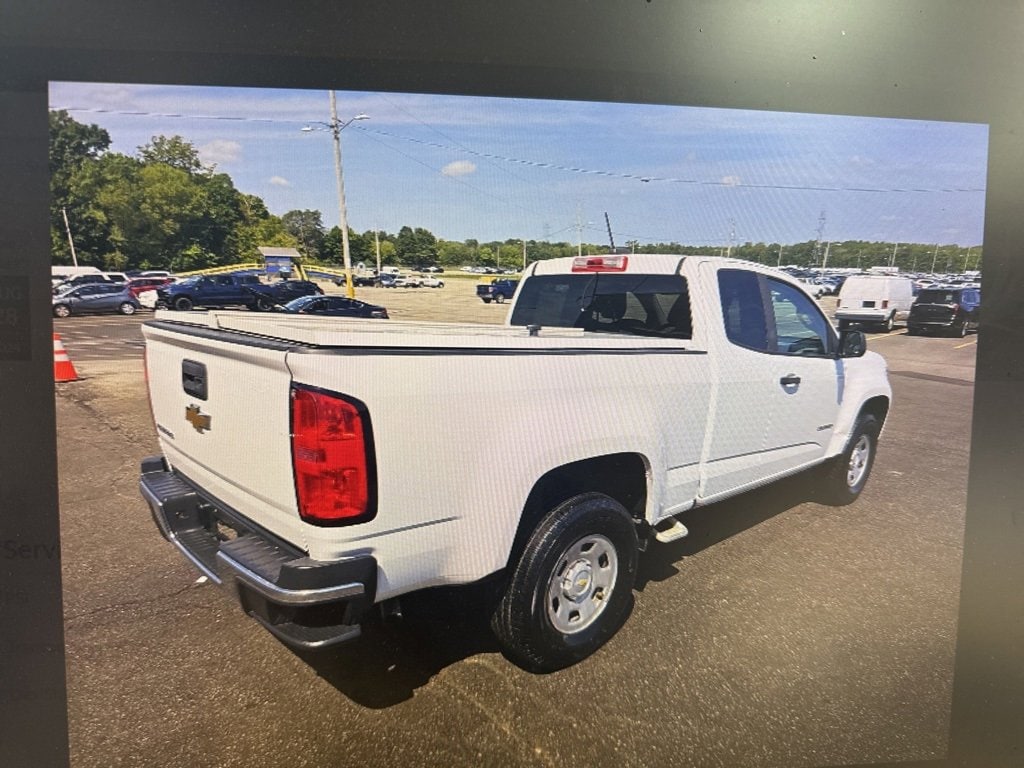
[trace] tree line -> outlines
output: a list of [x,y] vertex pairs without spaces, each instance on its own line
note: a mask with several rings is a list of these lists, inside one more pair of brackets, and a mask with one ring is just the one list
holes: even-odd
[[[325,228],[319,210],[292,210],[280,216],[270,213],[260,197],[239,192],[229,176],[202,162],[194,145],[179,136],[155,136],[132,156],[110,151],[111,138],[105,129],[76,121],[66,110],[50,111],[49,165],[51,190],[51,243],[53,264],[72,264],[69,230],[78,262],[107,270],[160,269],[179,272],[260,260],[258,246],[295,247],[309,264],[340,265],[343,259],[340,227]],[[379,251],[381,264],[410,267],[471,265],[516,268],[526,262],[589,253],[608,253],[608,246],[598,243],[549,242],[545,240],[447,241],[420,227],[403,226],[398,232],[349,230],[351,262],[376,265]],[[626,251],[679,254],[720,253],[765,264],[820,266],[827,256],[828,267],[867,267],[890,264],[895,243],[849,242],[829,246],[815,241],[795,244],[749,243],[728,247],[689,246],[674,242],[653,244],[627,243]],[[959,271],[980,268],[981,249],[919,244],[896,245],[896,264],[905,270]]]

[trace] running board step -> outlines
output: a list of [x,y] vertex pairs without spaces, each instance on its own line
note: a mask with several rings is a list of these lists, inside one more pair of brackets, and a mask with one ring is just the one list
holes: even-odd
[[678,520],[670,517],[668,521],[662,521],[655,529],[655,538],[662,543],[670,543],[686,537],[690,531]]

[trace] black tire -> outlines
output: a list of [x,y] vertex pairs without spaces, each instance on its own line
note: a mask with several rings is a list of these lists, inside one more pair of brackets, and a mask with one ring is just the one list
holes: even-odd
[[882,425],[874,415],[867,413],[862,413],[855,424],[853,432],[843,453],[834,459],[824,468],[820,483],[821,499],[824,503],[835,506],[843,506],[856,500],[867,483],[874,461],[877,449],[877,439]]
[[567,500],[546,514],[530,537],[492,617],[491,626],[506,657],[530,672],[551,672],[578,662],[596,651],[615,634],[628,617],[633,605],[632,591],[638,560],[638,542],[635,523],[622,505],[604,494],[586,493]]
[[885,322],[884,321],[883,327],[886,333],[889,333],[893,331],[895,326],[895,314],[891,314]]
[[504,303],[505,299],[504,295],[499,293],[494,298],[494,299],[496,303],[500,304]]
[[173,309],[180,311],[190,311],[194,305],[191,299],[185,296],[177,297],[173,302]]
[[960,338],[963,338],[967,336],[968,329],[968,325],[966,319],[959,324],[959,326],[954,328],[953,335]]
[[136,306],[130,302],[125,302],[120,305],[119,310],[121,314],[126,315],[133,315],[137,310]]
[[259,311],[269,311],[273,309],[274,303],[272,300],[264,296],[259,296],[256,301],[256,309]]
[[66,305],[62,304],[59,304],[54,306],[52,311],[55,317],[64,318],[70,316],[71,312],[70,308]]
[[488,297],[482,299],[485,304],[489,304],[491,301],[492,300]]

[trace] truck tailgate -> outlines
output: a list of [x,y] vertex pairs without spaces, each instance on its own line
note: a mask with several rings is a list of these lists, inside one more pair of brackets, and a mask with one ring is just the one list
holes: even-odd
[[263,528],[301,547],[306,546],[297,509],[291,461],[290,428],[290,374],[285,363],[288,344],[242,336],[180,323],[149,322],[143,325],[147,374],[152,409],[161,447],[170,466],[219,501]]

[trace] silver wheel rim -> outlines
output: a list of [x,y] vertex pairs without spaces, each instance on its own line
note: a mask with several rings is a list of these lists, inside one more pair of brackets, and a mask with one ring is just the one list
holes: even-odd
[[851,453],[847,476],[847,483],[849,488],[855,488],[862,480],[866,474],[871,450],[870,438],[866,435],[861,435],[857,441]]
[[57,310],[56,310],[55,314],[60,317],[66,317],[71,313],[66,307],[62,306],[58,306]]
[[550,576],[547,591],[547,615],[555,629],[564,634],[572,634],[585,630],[595,622],[606,608],[613,592],[618,570],[618,558],[614,545],[606,537],[594,534],[583,537],[568,547],[560,557]]

